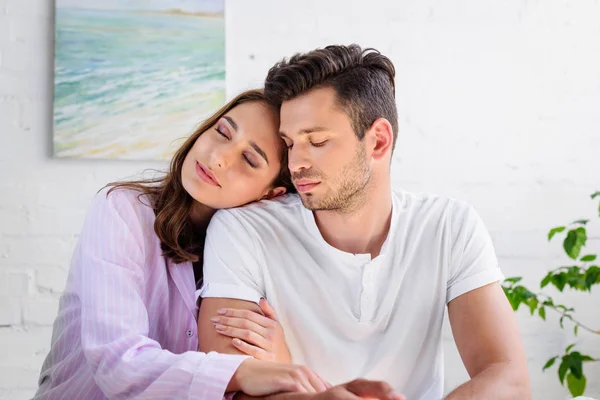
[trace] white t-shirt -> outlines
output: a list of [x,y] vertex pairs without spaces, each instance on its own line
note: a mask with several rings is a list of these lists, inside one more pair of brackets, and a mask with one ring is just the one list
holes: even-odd
[[443,395],[443,366],[442,325],[447,303],[466,292],[503,279],[489,234],[474,209],[466,203],[441,197],[394,192],[391,227],[380,255],[373,259],[367,254],[349,254],[334,248],[322,238],[311,211],[306,209],[297,195],[289,195],[236,209],[222,210],[216,213],[209,225],[204,253],[204,282],[200,296],[241,299],[257,302],[264,296],[274,308],[282,325],[294,363],[307,365],[327,381],[335,385],[360,377],[386,381],[411,400],[439,400]]

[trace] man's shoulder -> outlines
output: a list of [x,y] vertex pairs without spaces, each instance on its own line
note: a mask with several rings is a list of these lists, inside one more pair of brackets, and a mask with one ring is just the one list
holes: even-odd
[[402,190],[395,190],[393,194],[396,204],[398,204],[403,211],[407,212],[436,213],[444,214],[448,212],[457,213],[463,212],[473,207],[465,201],[455,198],[428,193],[404,191]]
[[241,224],[252,226],[256,229],[257,226],[268,227],[271,225],[277,225],[286,224],[302,218],[303,212],[303,205],[298,195],[294,194],[288,194],[268,200],[263,200],[240,207],[220,210],[216,213],[214,218],[221,220],[224,223],[235,221]]

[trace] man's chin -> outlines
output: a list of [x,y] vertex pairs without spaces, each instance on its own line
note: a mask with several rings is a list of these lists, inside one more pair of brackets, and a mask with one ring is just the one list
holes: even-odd
[[300,197],[304,207],[312,211],[319,208],[315,207],[318,202],[315,200],[317,200],[313,194],[309,193],[299,193]]

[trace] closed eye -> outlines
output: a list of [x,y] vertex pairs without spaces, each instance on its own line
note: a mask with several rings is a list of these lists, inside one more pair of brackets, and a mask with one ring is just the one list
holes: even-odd
[[243,156],[245,160],[249,166],[255,169],[257,168],[257,164],[252,161],[245,153]]
[[327,140],[325,140],[321,142],[311,142],[311,145],[315,147],[320,147],[324,146],[327,142]]
[[222,127],[216,127],[215,129],[217,133],[228,140],[230,140],[229,136],[227,136],[227,134],[220,128]]

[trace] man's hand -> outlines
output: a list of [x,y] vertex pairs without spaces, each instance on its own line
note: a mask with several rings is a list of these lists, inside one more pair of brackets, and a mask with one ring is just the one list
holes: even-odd
[[323,392],[317,393],[284,393],[272,395],[264,397],[252,397],[242,393],[237,394],[233,400],[360,400],[366,398],[370,399],[389,400],[406,400],[403,395],[396,393],[390,385],[384,382],[361,379],[356,380],[340,385],[331,388]]

